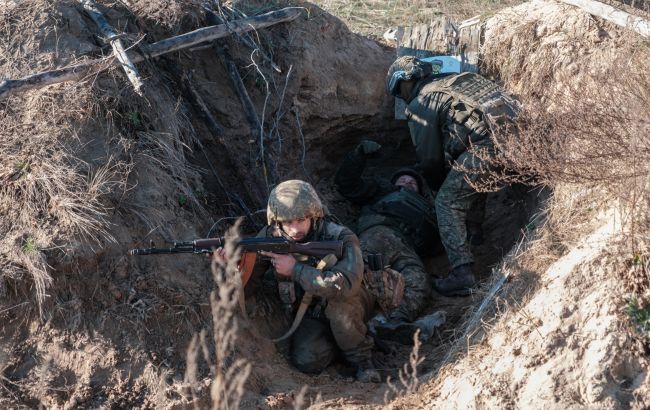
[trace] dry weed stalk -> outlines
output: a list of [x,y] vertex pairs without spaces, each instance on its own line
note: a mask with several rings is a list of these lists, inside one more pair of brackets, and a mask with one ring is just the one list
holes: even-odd
[[[225,249],[227,262],[213,260],[211,267],[215,286],[210,296],[213,324],[213,339],[210,344],[205,330],[193,337],[187,352],[187,368],[185,380],[191,384],[195,396],[199,391],[198,377],[200,356],[208,363],[212,377],[210,392],[213,409],[237,409],[244,393],[244,385],[251,371],[251,365],[244,359],[236,357],[236,346],[239,329],[239,323],[237,316],[240,294],[242,290],[241,279],[237,264],[239,257],[239,251],[235,245],[238,240],[239,221],[227,233],[228,240]],[[214,347],[214,360],[210,352]]]
[[404,364],[403,368],[398,372],[400,382],[402,387],[398,387],[391,381],[390,377],[387,378],[386,383],[388,387],[384,395],[384,402],[389,403],[389,395],[393,394],[393,398],[400,397],[408,394],[412,394],[416,392],[419,385],[419,380],[417,371],[417,367],[425,360],[424,356],[420,357],[419,352],[421,345],[419,337],[420,333],[420,329],[417,329],[413,337],[413,348],[409,356],[409,362]]

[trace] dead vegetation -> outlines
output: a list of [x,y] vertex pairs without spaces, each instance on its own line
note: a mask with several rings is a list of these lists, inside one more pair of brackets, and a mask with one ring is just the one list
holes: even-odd
[[459,0],[440,2],[433,2],[425,0],[354,0],[350,1],[344,0],[319,0],[313,2],[330,13],[342,19],[353,31],[362,33],[377,38],[381,38],[388,28],[400,26],[411,26],[417,24],[429,24],[436,18],[444,15],[457,22],[476,16],[488,16],[503,8],[522,3],[518,0],[511,0],[501,1],[485,0],[471,1]]
[[[648,253],[647,232],[650,227],[647,212],[650,195],[650,166],[647,159],[650,155],[650,77],[647,66],[650,50],[646,42],[635,35],[571,10],[564,22],[553,22],[522,18],[516,8],[500,17],[502,21],[488,28],[484,66],[491,72],[498,73],[507,86],[521,97],[525,107],[515,133],[502,130],[495,139],[498,145],[496,167],[507,171],[500,176],[505,180],[532,181],[554,187],[568,185],[587,196],[592,204],[582,204],[578,212],[592,212],[603,207],[618,207],[622,212],[622,223],[627,233],[624,239],[630,244],[626,252],[629,258]],[[641,269],[637,278],[628,277],[626,281],[631,291],[642,293],[649,289],[650,279]],[[562,28],[572,23],[579,29],[571,31]],[[566,223],[570,226],[575,219],[567,219]],[[556,41],[548,41],[549,33]]]
[[[151,212],[138,213],[138,209],[148,209],[149,205],[127,195],[135,183],[130,177],[133,170],[166,176],[180,192],[189,192],[188,198],[199,211],[202,207],[186,186],[198,173],[187,165],[186,156],[193,136],[186,117],[162,83],[158,72],[154,68],[148,74],[152,86],[144,100],[132,98],[128,83],[115,69],[106,76],[90,78],[79,84],[69,83],[4,99],[0,116],[0,152],[3,158],[0,168],[0,209],[5,217],[0,226],[3,238],[1,247],[2,281],[11,280],[9,288],[15,292],[33,285],[36,305],[41,312],[46,290],[52,279],[46,260],[48,255],[57,255],[71,261],[85,254],[83,242],[95,246],[115,240],[109,222],[118,208],[123,212],[131,210],[137,215],[146,215],[147,222],[152,228],[161,224]],[[4,55],[13,57],[2,62],[1,71],[4,78],[24,76],[38,69],[46,69],[68,63],[80,58],[72,48],[71,36],[84,36],[79,21],[81,15],[72,15],[65,2],[36,1],[23,3],[6,2],[1,10],[3,22],[0,49]],[[94,49],[92,37],[85,37],[87,51]],[[63,27],[75,22],[77,32],[66,32]],[[32,292],[22,290],[22,295],[29,298]],[[21,39],[21,47],[16,46],[15,39]],[[147,112],[161,113],[150,117]]]
[[[144,99],[136,98],[119,69],[115,69],[77,84],[59,85],[0,102],[0,211],[7,217],[0,220],[0,292],[41,305],[53,280],[48,261],[56,260],[62,268],[71,269],[113,238],[126,244],[136,235],[168,238],[194,231],[196,219],[212,220],[204,208],[210,206],[211,215],[238,215],[261,204],[267,188],[283,174],[305,175],[307,150],[327,152],[317,158],[337,160],[321,140],[330,135],[329,118],[308,117],[308,105],[333,105],[327,100],[312,100],[295,90],[323,87],[286,65],[284,73],[273,73],[264,52],[271,60],[286,44],[260,47],[265,36],[257,32],[249,38],[259,49],[245,48],[246,64],[237,61],[262,117],[259,140],[248,139],[249,129],[233,135],[249,144],[246,152],[224,150],[223,136],[215,134],[212,148],[199,143],[190,107],[175,91],[180,82],[170,68],[177,60],[142,67],[149,86]],[[500,135],[501,153],[498,164],[516,172],[499,176],[550,185],[555,191],[547,212],[525,227],[526,238],[491,282],[476,297],[488,297],[486,310],[469,309],[467,323],[452,341],[435,351],[440,354],[457,341],[450,358],[483,336],[471,324],[475,318],[485,331],[506,311],[518,312],[521,324],[535,332],[538,326],[521,307],[536,287],[538,275],[593,226],[593,219],[605,205],[622,204],[632,244],[616,248],[615,269],[639,295],[648,287],[647,195],[648,167],[648,103],[647,44],[625,39],[615,56],[607,54],[619,44],[617,31],[589,17],[572,15],[555,27],[523,19],[524,12],[515,15],[509,31],[493,32],[485,47],[485,68],[499,76],[529,107],[522,117],[520,135]],[[154,263],[137,267],[120,259],[101,272],[96,289],[109,295],[81,300],[78,295],[56,294],[56,309],[43,311],[43,317],[63,316],[66,332],[87,326],[80,314],[89,304],[102,304],[102,320],[144,334],[155,333],[156,310],[167,310],[181,329],[201,328],[201,306],[182,294],[181,281],[163,284],[168,297],[151,289],[163,283],[150,278],[160,273]],[[1,76],[15,78],[37,71],[71,63],[102,51],[103,42],[79,23],[84,17],[66,8],[71,2],[7,2],[0,4],[0,51],[11,58],[0,61]],[[256,394],[274,396],[237,355],[237,291],[231,266],[212,270],[217,287],[211,297],[212,330],[200,333],[189,345],[184,395],[176,402],[205,404],[208,388],[214,408],[237,408],[247,379]],[[101,379],[108,384],[106,400],[95,398],[88,373],[78,390],[57,357],[42,361],[43,385],[60,389],[56,396],[47,391],[31,396],[29,388],[11,387],[14,380],[1,383],[11,397],[15,391],[52,406],[149,403],[142,397],[158,395],[158,405],[169,399],[170,384],[176,385],[168,359],[141,360],[144,376],[135,387],[126,372]],[[160,38],[203,22],[203,7],[216,2],[188,1],[149,2],[132,0],[100,2],[113,10],[116,27],[132,29],[127,36],[132,42],[142,41],[142,32]],[[415,10],[423,23],[439,12],[423,2],[325,2],[320,2],[359,29],[377,35]],[[421,359],[416,350],[394,395],[413,393],[430,375],[417,372]],[[220,87],[207,102],[235,128],[240,125],[226,115]],[[243,11],[252,15],[280,3],[238,1]],[[461,8],[451,2],[459,20],[485,10],[485,2]],[[336,141],[358,138],[360,123],[353,114],[344,125],[354,129]],[[503,292],[492,294],[493,285],[515,273],[519,276]],[[266,178],[247,178],[246,169],[266,163]],[[197,69],[197,81],[203,91],[218,87]],[[36,361],[27,343],[11,354]],[[644,297],[640,295],[631,307],[642,322]],[[108,365],[90,364],[106,370],[116,366],[118,353],[101,352],[112,360]],[[282,403],[306,404],[304,389]],[[287,171],[277,159],[288,152],[294,169]],[[208,201],[204,192],[213,187],[224,201]],[[229,179],[223,171],[231,157],[237,160]],[[298,130],[298,143],[286,131],[286,122]],[[213,164],[208,157],[208,149],[223,152]],[[182,264],[173,260],[168,271],[179,274]],[[329,35],[333,22],[327,21],[318,27]],[[140,354],[141,345],[128,345],[130,355]],[[571,31],[571,24],[583,25],[588,33]],[[207,188],[201,183],[211,177],[219,183]],[[2,315],[23,304],[0,307]],[[230,192],[234,182],[243,186],[241,192]],[[629,76],[610,76],[622,68]],[[298,384],[314,382],[294,375]],[[207,158],[200,170],[195,157]],[[66,35],[66,26],[76,30],[73,36]],[[75,344],[71,337],[60,345]],[[309,15],[317,23],[323,16]],[[340,393],[341,382],[333,387]]]
[[237,265],[239,250],[235,249],[235,245],[239,237],[238,232],[240,223],[236,223],[229,231],[227,235],[229,239],[225,248],[227,262],[220,260],[213,260],[211,269],[215,288],[210,295],[210,302],[212,313],[212,340],[209,340],[207,330],[202,330],[199,334],[194,336],[188,348],[187,355],[188,366],[186,372],[185,379],[190,385],[195,400],[202,396],[201,391],[204,384],[198,380],[200,363],[205,360],[210,370],[209,388],[211,401],[210,407],[214,409],[238,409],[244,393],[244,386],[251,372],[251,364],[245,359],[240,357],[236,349],[240,335],[239,310],[240,292],[243,292],[240,275]]

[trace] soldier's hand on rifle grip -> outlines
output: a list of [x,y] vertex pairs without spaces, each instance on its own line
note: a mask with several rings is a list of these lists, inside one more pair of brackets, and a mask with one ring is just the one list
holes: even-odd
[[293,275],[293,270],[296,263],[296,259],[292,255],[286,254],[277,254],[272,252],[260,251],[261,254],[270,258],[272,264],[278,275],[289,278]]

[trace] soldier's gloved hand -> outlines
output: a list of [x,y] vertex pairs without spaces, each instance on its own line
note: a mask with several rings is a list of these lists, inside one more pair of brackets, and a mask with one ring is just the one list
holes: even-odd
[[359,155],[369,156],[375,154],[379,153],[382,147],[379,143],[371,140],[364,140],[359,143],[355,149],[355,153]]

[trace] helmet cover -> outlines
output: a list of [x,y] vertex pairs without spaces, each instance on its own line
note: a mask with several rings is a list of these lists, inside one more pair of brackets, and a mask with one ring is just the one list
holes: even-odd
[[304,218],[314,218],[316,219],[324,217],[324,208],[314,188],[307,182],[300,180],[287,180],[277,185],[271,192],[269,196],[267,208],[267,220],[269,225],[279,222]]

